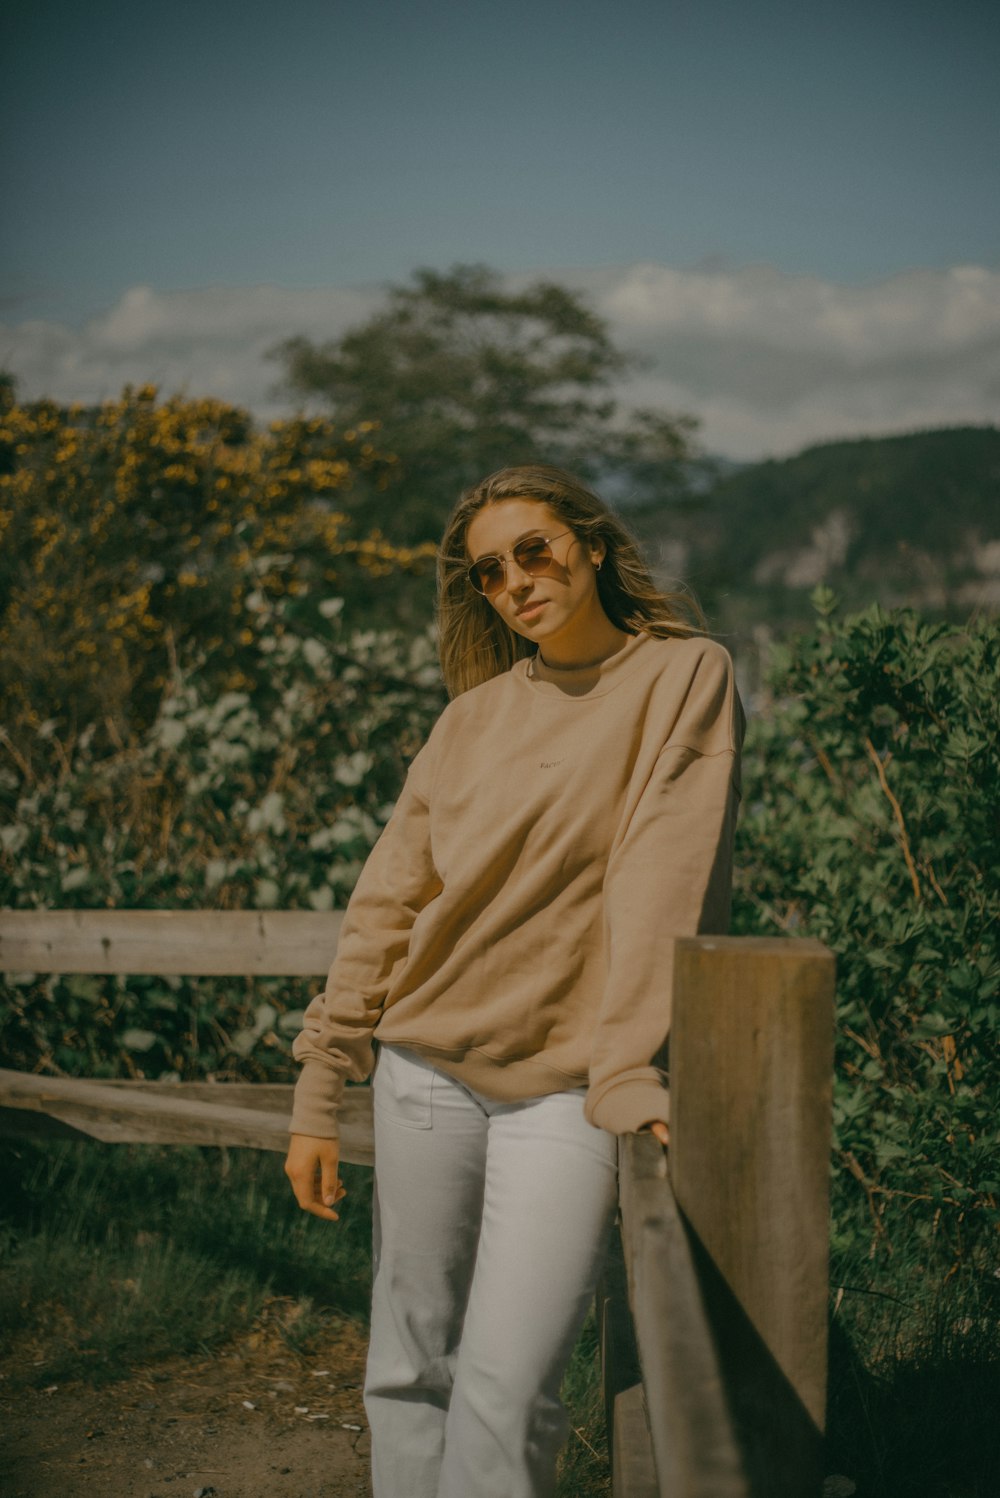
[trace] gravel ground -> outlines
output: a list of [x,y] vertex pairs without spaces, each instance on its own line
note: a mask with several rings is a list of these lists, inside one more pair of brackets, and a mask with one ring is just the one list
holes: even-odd
[[253,1498],[369,1498],[368,1435],[361,1397],[366,1337],[357,1325],[346,1320],[335,1327],[320,1354],[299,1355],[267,1328],[207,1358],[172,1358],[131,1372],[126,1378],[96,1389],[83,1382],[36,1388],[40,1350],[28,1340],[17,1344],[0,1360],[0,1492],[7,1498]]

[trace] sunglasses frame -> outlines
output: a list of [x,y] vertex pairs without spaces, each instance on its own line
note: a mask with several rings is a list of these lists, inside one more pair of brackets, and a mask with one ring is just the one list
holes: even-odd
[[[556,559],[550,548],[553,541],[569,534],[575,534],[571,527],[552,536],[534,535],[523,537],[504,553],[489,553],[475,560],[465,572],[470,585],[480,596],[489,598],[502,591],[507,586],[507,558],[516,561],[519,568],[530,577],[545,575],[545,565],[539,568],[537,572],[530,569],[517,560],[516,554],[519,548],[540,541],[549,549],[547,554],[535,560],[547,565]],[[484,562],[498,562],[502,570],[502,578],[497,587],[489,591],[477,584],[476,577],[480,567]]]

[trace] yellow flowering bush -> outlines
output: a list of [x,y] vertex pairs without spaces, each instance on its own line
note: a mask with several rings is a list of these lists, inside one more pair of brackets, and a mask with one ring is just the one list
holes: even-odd
[[[63,408],[48,399],[20,406],[9,394],[0,407],[0,683],[11,733],[35,728],[50,719],[69,731],[95,721],[112,744],[126,742],[149,722],[179,656],[193,650],[222,689],[252,690],[261,659],[256,646],[263,605],[281,599],[312,609],[333,592],[346,600],[347,612],[362,610],[374,582],[389,578],[405,596],[405,581],[428,576],[431,547],[393,547],[378,534],[361,534],[339,506],[363,474],[366,485],[387,483],[395,460],[375,451],[370,423],[342,433],[327,418],[295,417],[258,429],[246,412],[216,400],[158,399],[156,387],[144,385],[96,408]],[[378,597],[379,617],[386,618],[386,588]]]

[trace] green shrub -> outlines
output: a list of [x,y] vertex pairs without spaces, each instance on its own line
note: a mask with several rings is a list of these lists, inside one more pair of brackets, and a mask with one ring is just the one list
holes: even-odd
[[[311,619],[283,602],[261,603],[260,650],[269,664],[267,686],[254,693],[217,691],[214,675],[195,664],[176,678],[147,734],[134,750],[100,756],[91,733],[60,742],[51,723],[42,725],[30,757],[17,752],[0,771],[0,792],[6,811],[0,831],[0,905],[23,908],[268,908],[330,910],[346,901],[364,859],[390,813],[407,761],[424,737],[444,700],[431,637],[347,629],[331,604],[322,604]],[[298,1029],[307,991],[302,981],[72,976],[8,975],[0,1018],[0,1047],[7,1066],[89,1075],[279,1077],[289,1074],[288,1037]]]
[[757,713],[747,737],[744,808],[739,836],[736,929],[745,934],[809,935],[825,942],[837,956],[837,1047],[835,1101],[835,1201],[840,1235],[857,1236],[859,1202],[868,1216],[871,1254],[892,1250],[893,1237],[933,1238],[954,1268],[995,1236],[1000,1178],[996,1108],[1000,1068],[996,1043],[1000,955],[1000,623],[976,620],[963,629],[928,624],[911,612],[878,609],[838,620],[833,597],[823,589],[813,596],[822,617],[817,630],[776,650],[770,675],[775,698]]

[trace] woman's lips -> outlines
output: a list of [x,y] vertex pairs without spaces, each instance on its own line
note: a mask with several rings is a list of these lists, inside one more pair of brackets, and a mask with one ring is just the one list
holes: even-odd
[[517,610],[517,617],[521,619],[529,620],[537,615],[544,606],[546,600],[538,600],[527,603]]

